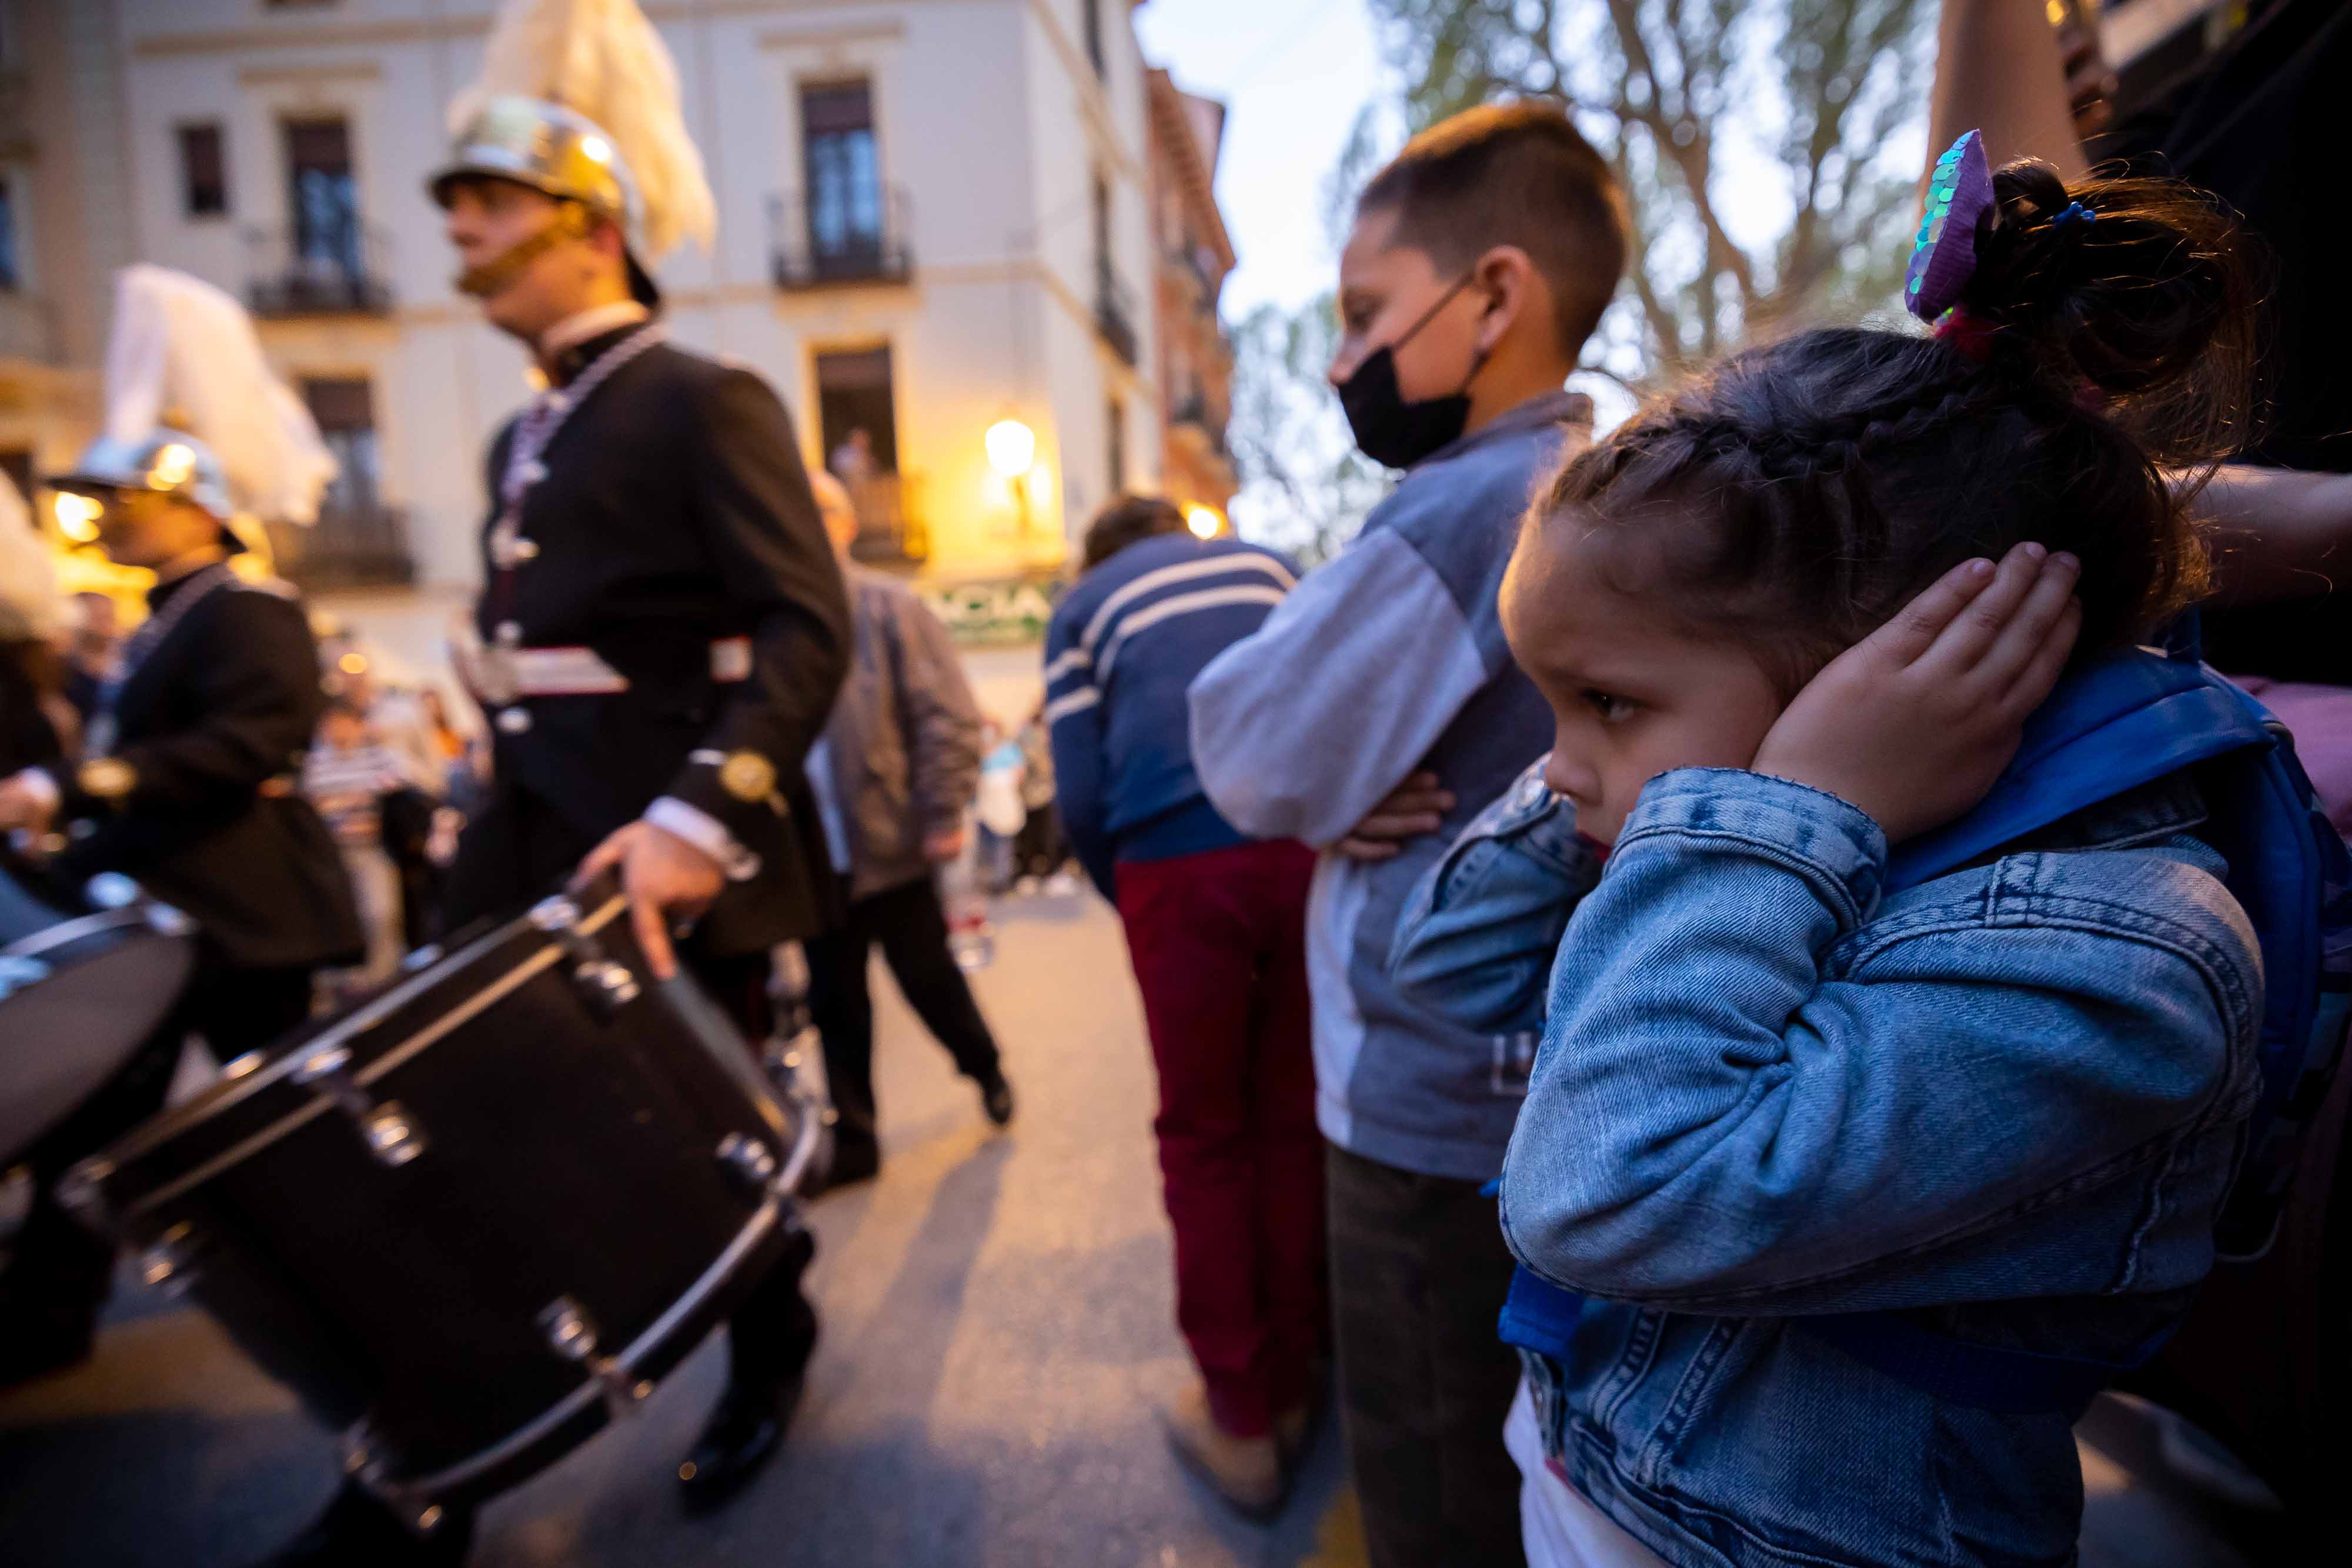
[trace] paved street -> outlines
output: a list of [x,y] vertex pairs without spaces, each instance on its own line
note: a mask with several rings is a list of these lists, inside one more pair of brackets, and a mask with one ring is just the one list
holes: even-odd
[[[1071,896],[1002,905],[998,962],[976,978],[1023,1099],[1011,1134],[992,1135],[973,1098],[883,981],[879,1074],[888,1164],[880,1182],[815,1205],[821,1249],[812,1281],[827,1326],[790,1451],[731,1509],[704,1521],[681,1517],[669,1475],[724,1372],[718,1346],[707,1346],[654,1396],[645,1411],[488,1511],[474,1560],[477,1568],[697,1568],[735,1563],[789,1568],[1354,1568],[1364,1558],[1333,1435],[1327,1432],[1289,1516],[1269,1531],[1219,1511],[1169,1460],[1150,1416],[1150,1400],[1182,1385],[1187,1366],[1172,1326],[1167,1241],[1149,1131],[1153,1097],[1139,1010],[1116,923],[1100,904]],[[0,1396],[0,1560],[13,1568],[195,1568],[246,1563],[296,1529],[335,1485],[331,1444],[193,1311],[126,1289],[94,1366]],[[2086,1568],[2227,1568],[2273,1561],[2252,1522],[2133,1483],[2153,1465],[2147,1434],[2124,1411],[2094,1416]]]
[[[1099,903],[1068,896],[1003,904],[998,961],[975,979],[1022,1099],[1011,1133],[992,1134],[971,1090],[878,977],[878,1072],[887,1164],[879,1183],[824,1198],[814,1210],[821,1248],[811,1279],[825,1325],[790,1450],[730,1509],[703,1521],[681,1516],[671,1476],[724,1372],[722,1349],[709,1344],[658,1391],[643,1412],[488,1511],[474,1561],[478,1568],[680,1568],[741,1563],[771,1568],[908,1568],[934,1564],[1091,1568],[1268,1568],[1361,1562],[1333,1436],[1327,1434],[1289,1516],[1271,1531],[1230,1519],[1174,1469],[1151,1418],[1150,1399],[1181,1385],[1188,1366],[1172,1325],[1168,1243],[1150,1133],[1154,1095],[1137,1000],[1116,921]],[[294,1530],[332,1490],[332,1447],[195,1312],[125,1291],[95,1366],[0,1396],[0,1511],[7,1564],[190,1568],[244,1563]]]

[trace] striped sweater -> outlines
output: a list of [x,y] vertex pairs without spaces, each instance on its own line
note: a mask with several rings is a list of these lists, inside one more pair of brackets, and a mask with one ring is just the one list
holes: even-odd
[[1296,580],[1296,568],[1275,552],[1229,538],[1203,542],[1185,534],[1167,534],[1129,546],[1081,578],[1056,607],[1045,643],[1047,706],[1060,813],[1080,861],[1106,896],[1115,896],[1113,867],[1118,860],[1151,861],[1223,847],[1245,840],[1210,806],[1192,765],[1186,693],[1192,677],[1226,648],[1254,633]]

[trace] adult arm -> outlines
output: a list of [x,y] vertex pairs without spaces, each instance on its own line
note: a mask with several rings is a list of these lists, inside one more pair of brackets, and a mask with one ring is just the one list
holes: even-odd
[[131,811],[151,814],[214,811],[248,800],[267,780],[301,769],[324,699],[319,685],[315,643],[299,604],[262,589],[230,586],[195,612],[204,618],[185,664],[195,720],[186,727],[119,745],[110,755],[118,767],[49,769],[67,815],[106,817]]
[[2216,604],[2232,607],[2316,596],[2334,591],[2352,570],[2352,476],[2233,464],[2221,468],[2197,499],[2197,512],[2209,526],[2208,540],[2212,554]]
[[909,591],[891,594],[898,706],[910,767],[910,798],[922,838],[928,842],[960,834],[978,782],[982,718],[948,627]]
[[1114,848],[1108,827],[1106,733],[1100,691],[1094,684],[1091,664],[1079,646],[1081,628],[1074,616],[1057,613],[1049,626],[1045,649],[1046,718],[1055,778],[1055,806],[1073,852],[1103,897],[1116,903]]
[[789,417],[772,391],[757,375],[730,367],[714,381],[690,414],[701,434],[692,472],[682,480],[697,486],[698,517],[714,567],[733,599],[754,621],[748,677],[726,686],[714,722],[665,797],[721,825],[740,847],[774,808],[767,797],[745,800],[719,779],[723,761],[749,753],[782,777],[800,768],[824,727],[846,673],[850,644],[848,612],[842,575],[819,517]]
[[2088,169],[2069,103],[2068,83],[2058,35],[2047,17],[2045,0],[1945,0],[1939,22],[1937,58],[1930,106],[1929,158],[1937,156],[1970,128],[1982,131],[1987,157],[1994,168],[2020,157],[2036,157],[2053,163],[2069,184],[2086,177]]

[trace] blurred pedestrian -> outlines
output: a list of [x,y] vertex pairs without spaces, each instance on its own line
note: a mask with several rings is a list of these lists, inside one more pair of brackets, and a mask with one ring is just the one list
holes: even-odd
[[1304,929],[1314,855],[1296,841],[1253,841],[1217,811],[1194,772],[1186,702],[1188,683],[1219,653],[1255,632],[1295,580],[1295,567],[1273,552],[1228,538],[1201,542],[1165,499],[1126,497],[1097,516],[1085,537],[1086,572],[1055,609],[1046,640],[1047,706],[1058,810],[1087,874],[1119,911],[1144,1008],[1159,1081],[1158,1145],[1175,1248],[1177,1317],[1202,1378],[1162,1418],[1175,1453],[1236,1510],[1261,1518],[1280,1508],[1307,1435],[1326,1331],[1323,1145],[1316,1125]]
[[1019,741],[992,717],[982,720],[981,761],[972,805],[979,831],[978,872],[981,883],[992,897],[1009,892],[1014,879],[1013,843],[1027,818],[1022,792],[1026,766]]
[[1010,1122],[1014,1103],[997,1046],[954,956],[935,873],[964,852],[966,808],[977,779],[980,729],[977,709],[948,630],[904,584],[848,560],[858,521],[841,482],[820,473],[811,483],[845,571],[855,632],[851,673],[806,767],[847,908],[845,925],[803,942],[810,973],[809,1009],[822,1037],[827,1080],[837,1117],[829,1187],[871,1179],[878,1172],[880,1155],[872,1074],[873,1021],[868,964],[877,945],[910,1006],[981,1093],[984,1112],[998,1127]]
[[403,880],[397,861],[387,840],[387,822],[405,815],[400,797],[417,793],[398,759],[373,735],[358,706],[347,698],[336,698],[330,704],[304,767],[303,790],[330,829],[350,877],[366,941],[362,964],[340,977],[342,987],[354,989],[377,983],[396,971],[404,946]]
[[1013,869],[1016,883],[1024,891],[1038,891],[1044,883],[1058,875],[1068,855],[1059,821],[1049,726],[1045,719],[1045,706],[1042,701],[1017,735],[1023,756],[1021,796],[1026,815],[1013,845]]

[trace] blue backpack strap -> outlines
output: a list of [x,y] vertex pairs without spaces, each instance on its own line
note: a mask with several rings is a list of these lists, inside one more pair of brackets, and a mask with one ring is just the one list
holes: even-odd
[[1930,881],[2084,809],[2194,765],[2241,748],[2270,746],[2275,739],[2258,704],[2203,667],[2136,650],[2098,660],[2067,679],[2029,720],[2018,753],[1982,803],[1958,821],[1897,845],[1889,857],[1887,890],[1894,893]]
[[[2263,1089],[2250,1131],[2249,1155],[2215,1231],[2222,1255],[2264,1249],[2275,1229],[2299,1126],[2325,1091],[2352,1007],[2352,861],[2317,808],[2284,728],[2252,697],[2194,661],[2194,618],[2175,628],[2170,656],[2130,653],[2095,663],[2068,680],[2033,717],[2018,757],[1980,807],[1955,823],[1903,845],[1890,860],[1889,891],[1901,891],[1977,860],[2089,806],[2198,763],[2214,764],[2204,776],[2210,819],[2200,832],[2228,862],[2227,884],[2252,924],[2266,971],[2259,1049]],[[2103,1386],[2156,1354],[2170,1325],[2117,1362],[2051,1356],[1957,1341],[1892,1312],[1797,1320],[1809,1331],[1882,1373],[1957,1404],[2000,1411],[2078,1415]]]
[[[1569,1338],[1581,1313],[1584,1297],[1549,1282],[1522,1265],[1517,1265],[1498,1321],[1498,1337],[1507,1344],[1545,1355],[1561,1364],[1565,1361]],[[1479,1187],[1481,1197],[1498,1198],[1502,1181],[1498,1176]]]
[[1498,1322],[1499,1338],[1507,1344],[1549,1357],[1557,1363],[1566,1364],[1570,1338],[1581,1314],[1585,1297],[1548,1282],[1523,1266],[1517,1267]]

